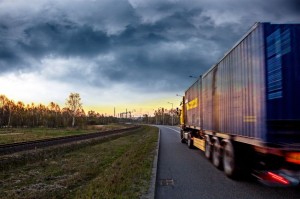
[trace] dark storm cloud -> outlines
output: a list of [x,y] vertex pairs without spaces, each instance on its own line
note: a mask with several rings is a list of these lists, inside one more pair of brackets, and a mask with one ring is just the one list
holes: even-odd
[[26,63],[28,58],[33,59],[37,61],[50,54],[52,56],[64,57],[77,56],[87,58],[93,57],[99,53],[104,53],[109,49],[109,45],[110,40],[106,34],[106,33],[94,29],[88,25],[80,26],[73,24],[64,25],[50,22],[44,22],[46,23],[35,24],[34,26],[24,29],[22,40],[18,40],[11,45],[11,41],[6,42],[6,41],[0,42],[0,63],[1,70],[5,71],[6,70],[20,67],[21,69],[25,65],[30,66],[30,63]]
[[19,42],[20,48],[26,52],[35,56],[42,57],[50,53],[54,55],[63,56],[74,56],[93,57],[99,53],[103,53],[109,49],[109,39],[105,33],[101,31],[93,30],[93,28],[87,25],[83,26],[78,26],[74,24],[67,25],[63,25],[51,23],[46,22],[24,30],[26,42]]
[[285,17],[284,15],[295,15],[299,19],[300,1],[298,0],[289,0],[285,1],[281,0],[273,0],[274,2],[271,1],[269,4],[265,3],[264,8],[278,16]]
[[0,68],[3,72],[4,71],[10,68],[10,67],[14,67],[18,65],[17,60],[19,60],[19,59],[15,53],[14,54],[13,50],[6,46],[5,45],[3,42],[0,42],[0,46],[3,48],[0,47]]
[[[109,79],[116,81],[129,81],[138,87],[144,88],[143,85],[150,91],[156,91],[162,88],[169,91],[176,89],[180,90],[185,89],[186,85],[181,82],[189,83],[192,79],[187,79],[189,75],[197,76],[203,73],[214,63],[219,59],[224,52],[216,48],[220,46],[228,49],[239,36],[231,27],[220,26],[216,27],[211,19],[204,16],[200,20],[205,21],[197,27],[190,22],[194,16],[200,14],[201,10],[197,9],[177,12],[155,23],[142,24],[137,27],[128,26],[120,35],[114,37],[114,41],[120,50],[114,49],[117,54],[117,60],[116,67],[120,66],[121,70],[116,70],[112,67],[101,71],[105,73]],[[183,49],[179,49],[182,44]]]
[[[0,67],[1,71],[5,71],[11,67],[16,67],[18,64],[17,60],[19,60],[18,56],[17,56],[12,48],[8,45],[7,44],[5,40],[1,39],[0,40]],[[1,36],[5,35],[8,29],[8,27],[4,24],[0,24],[0,36]]]
[[[289,22],[299,22],[299,1],[295,0],[286,1],[282,0],[263,1],[257,0],[250,1],[229,0],[222,2],[213,0],[201,1],[192,0],[188,1],[133,1],[71,1],[67,0],[49,3],[43,1],[34,6],[34,10],[21,4],[16,10],[11,6],[5,7],[0,5],[0,12],[5,9],[4,14],[0,14],[0,71],[11,71],[26,67],[32,67],[36,70],[41,61],[47,57],[65,59],[76,57],[93,66],[90,72],[85,73],[80,70],[70,71],[69,77],[58,77],[72,81],[87,79],[88,83],[95,86],[103,86],[115,83],[129,84],[135,89],[150,92],[180,90],[184,89],[194,80],[188,79],[189,74],[196,76],[203,73],[221,58],[224,53],[232,47],[235,43],[256,21]],[[89,73],[88,79],[84,76]]]

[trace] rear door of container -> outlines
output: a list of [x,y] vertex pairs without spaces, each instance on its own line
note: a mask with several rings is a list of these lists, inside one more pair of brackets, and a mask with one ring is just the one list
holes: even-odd
[[300,142],[300,25],[281,25],[265,24],[266,63],[266,92],[267,108],[267,130],[268,132],[267,141],[275,143],[283,143]]

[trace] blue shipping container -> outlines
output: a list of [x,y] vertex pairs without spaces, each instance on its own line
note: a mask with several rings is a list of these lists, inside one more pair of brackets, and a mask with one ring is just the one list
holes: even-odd
[[268,143],[287,144],[285,143],[300,142],[300,54],[300,24],[282,24],[256,23],[242,39],[215,65],[205,74],[202,77],[202,98],[203,124],[201,125],[205,131],[219,132],[237,136],[256,139]]

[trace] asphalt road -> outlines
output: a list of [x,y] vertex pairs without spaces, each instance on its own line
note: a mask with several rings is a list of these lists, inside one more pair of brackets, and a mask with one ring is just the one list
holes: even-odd
[[197,149],[189,149],[186,144],[182,144],[180,141],[179,128],[167,126],[158,126],[161,130],[160,147],[158,160],[158,164],[155,199],[160,199],[239,199],[277,199],[282,198],[287,199],[294,198],[300,199],[300,188],[275,188],[267,187],[254,180],[247,180],[235,181],[226,177],[224,173],[213,166],[211,162],[206,159],[203,152]]

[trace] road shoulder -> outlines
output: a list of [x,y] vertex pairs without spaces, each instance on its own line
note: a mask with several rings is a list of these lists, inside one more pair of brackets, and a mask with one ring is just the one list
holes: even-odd
[[154,199],[155,197],[155,187],[157,175],[158,159],[159,152],[160,140],[160,136],[161,132],[160,128],[158,128],[159,130],[158,137],[157,146],[155,150],[155,154],[152,168],[152,172],[151,177],[150,186],[148,190],[147,194],[144,195],[140,198],[143,199]]

